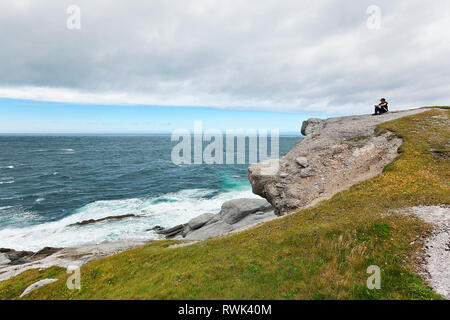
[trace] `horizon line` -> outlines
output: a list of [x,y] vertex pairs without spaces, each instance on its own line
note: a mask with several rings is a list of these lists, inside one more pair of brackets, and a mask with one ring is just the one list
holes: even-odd
[[[83,136],[90,135],[172,135],[174,132],[0,132],[0,136],[51,136],[80,135],[85,135]],[[279,132],[279,136],[294,135],[298,135],[302,136],[299,129],[299,132],[293,131],[289,131]],[[224,131],[220,131],[225,135],[227,133]],[[193,131],[189,133],[194,135]],[[241,136],[239,133],[235,136]],[[242,135],[247,136],[246,133]]]

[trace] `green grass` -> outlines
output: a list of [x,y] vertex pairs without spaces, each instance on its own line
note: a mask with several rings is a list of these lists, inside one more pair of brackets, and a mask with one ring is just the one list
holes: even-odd
[[56,278],[60,277],[66,273],[65,269],[58,267],[53,267],[43,270],[33,269],[26,272],[22,273],[11,280],[7,281],[0,282],[0,299],[17,299],[24,290],[31,284],[43,279],[48,278]]
[[[17,298],[27,285],[50,276],[59,277],[58,281],[32,292],[27,298],[34,299],[319,299],[439,299],[414,271],[414,257],[422,246],[421,237],[430,229],[429,225],[411,216],[386,213],[399,209],[419,205],[450,204],[449,184],[450,180],[449,158],[437,155],[433,150],[448,150],[450,135],[448,122],[449,110],[434,109],[424,113],[382,124],[378,131],[391,130],[404,139],[400,156],[378,176],[358,184],[313,207],[243,232],[179,248],[167,248],[171,241],[160,241],[87,264],[81,268],[81,290],[67,290],[65,283],[68,275],[56,268],[38,272],[34,270],[0,283],[0,297],[6,299]],[[370,264],[381,267],[381,290],[370,290],[366,288],[367,268]]]

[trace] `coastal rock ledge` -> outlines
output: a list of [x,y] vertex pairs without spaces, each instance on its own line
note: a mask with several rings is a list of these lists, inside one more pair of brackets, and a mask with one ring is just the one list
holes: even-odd
[[203,240],[236,231],[240,231],[259,223],[276,218],[273,206],[264,199],[244,199],[229,200],[222,205],[221,210],[218,214],[206,213],[192,219],[188,223],[167,229],[157,227],[153,229],[159,234],[169,238],[192,240]]
[[315,204],[322,200],[330,198],[335,194],[348,188],[354,184],[373,177],[381,173],[384,167],[397,157],[402,140],[391,132],[375,132],[376,126],[381,123],[422,112],[423,109],[395,112],[391,112],[378,116],[367,115],[332,118],[324,120],[315,118],[304,121],[302,125],[301,131],[306,137],[295,144],[292,150],[279,160],[278,171],[274,174],[267,174],[268,163],[264,162],[251,165],[248,170],[248,175],[254,193],[268,200],[274,206],[276,215],[281,216]]
[[[251,165],[248,170],[249,179],[254,193],[266,199],[236,199],[223,203],[219,214],[205,213],[192,219],[187,223],[166,229],[157,226],[150,229],[166,238],[192,240],[189,243],[247,229],[261,223],[315,204],[320,201],[331,197],[338,192],[347,189],[354,184],[373,177],[381,173],[384,167],[397,157],[402,140],[391,132],[375,132],[376,126],[381,123],[426,111],[425,108],[398,112],[392,112],[375,117],[368,115],[334,118],[324,120],[318,119],[310,119],[303,122],[301,133],[307,137],[296,143],[292,150],[279,160],[273,160]],[[153,241],[142,239],[128,239],[111,242],[105,242],[97,244],[88,244],[70,248],[45,248],[37,252],[23,251],[16,251],[12,249],[0,248],[0,282],[11,278],[29,269],[44,269],[53,266],[67,267],[74,265],[80,266],[94,260],[116,254],[125,250],[144,245]],[[274,163],[279,164],[278,172],[268,175],[268,168],[273,168]],[[99,222],[99,220],[89,220],[79,223],[82,225]],[[49,279],[35,284],[30,289],[46,284]],[[132,216],[126,215],[116,218],[127,218]],[[447,281],[447,273],[442,278]]]
[[[225,202],[218,214],[206,213],[192,219],[189,222],[166,229],[158,226],[151,229],[166,238],[172,239],[201,240],[247,229],[255,225],[315,204],[322,200],[327,199],[357,183],[380,174],[385,166],[394,160],[398,155],[398,149],[403,140],[391,132],[374,132],[378,124],[425,111],[424,109],[391,112],[380,116],[367,115],[333,118],[324,120],[315,118],[303,121],[301,131],[306,137],[296,143],[292,150],[279,160],[275,159],[250,165],[248,175],[254,193],[266,199],[237,199]],[[279,171],[268,169],[273,169],[275,163]]]

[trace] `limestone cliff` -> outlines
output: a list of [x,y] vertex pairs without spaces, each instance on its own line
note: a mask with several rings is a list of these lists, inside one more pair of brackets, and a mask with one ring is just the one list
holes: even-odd
[[422,110],[407,110],[409,111],[393,112],[379,116],[366,115],[334,118],[323,120],[314,118],[304,121],[301,130],[306,137],[295,144],[292,150],[280,159],[278,173],[266,175],[268,164],[263,162],[251,165],[248,170],[249,180],[252,184],[253,192],[267,199],[275,208],[276,215],[283,215],[314,204],[322,200],[326,199],[358,182],[371,178],[381,173],[384,167],[397,157],[402,140],[390,132],[376,133],[375,129],[378,124],[424,111]]

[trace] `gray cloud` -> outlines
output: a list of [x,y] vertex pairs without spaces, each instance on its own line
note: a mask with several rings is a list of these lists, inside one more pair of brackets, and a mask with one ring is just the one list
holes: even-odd
[[[287,0],[282,1],[170,0],[158,1],[118,0],[113,2],[104,0],[3,0],[0,4],[0,96],[48,100],[100,103],[175,105],[189,105],[272,110],[291,112],[311,110],[333,113],[364,112],[381,96],[386,96],[398,108],[426,105],[449,104],[450,56],[450,21],[445,15],[450,11],[450,2],[443,0],[428,2],[413,0],[407,2],[380,0],[365,1]],[[81,6],[82,30],[66,30],[67,7],[72,4]],[[368,5],[377,4],[382,10],[381,30],[369,30],[366,26]]]

